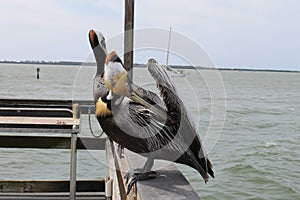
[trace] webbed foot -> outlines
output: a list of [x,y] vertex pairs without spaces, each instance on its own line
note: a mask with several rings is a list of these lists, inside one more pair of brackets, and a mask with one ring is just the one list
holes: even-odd
[[154,171],[142,172],[142,169],[132,169],[126,174],[124,178],[126,179],[126,185],[131,177],[131,180],[128,185],[127,190],[127,195],[129,194],[134,184],[138,181],[148,180],[149,179],[156,178],[156,172]]

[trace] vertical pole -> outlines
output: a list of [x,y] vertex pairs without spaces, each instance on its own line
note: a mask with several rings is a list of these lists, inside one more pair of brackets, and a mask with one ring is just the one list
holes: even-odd
[[74,124],[72,128],[71,139],[71,155],[70,174],[70,200],[75,200],[76,198],[76,173],[77,155],[77,135],[79,131],[79,126],[78,121],[80,118],[79,104],[73,104],[72,108],[73,112],[73,116]]
[[127,71],[131,70],[130,71],[130,78],[132,78],[133,74],[132,75],[133,59],[133,50],[134,30],[134,0],[125,0],[125,14],[124,29],[125,33],[124,38],[124,66]]
[[35,70],[37,70],[37,79],[39,79],[40,68],[39,67]]
[[171,33],[172,27],[170,27],[169,35],[168,44],[167,54],[166,61],[166,67],[168,70],[168,65],[169,55],[170,47],[171,37]]

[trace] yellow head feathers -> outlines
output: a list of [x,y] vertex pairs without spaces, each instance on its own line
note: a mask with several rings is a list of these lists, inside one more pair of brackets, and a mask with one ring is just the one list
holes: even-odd
[[104,102],[100,99],[102,98],[99,98],[96,104],[95,111],[97,118],[98,116],[100,117],[111,116],[112,114],[111,110],[108,109],[107,105],[108,104]]

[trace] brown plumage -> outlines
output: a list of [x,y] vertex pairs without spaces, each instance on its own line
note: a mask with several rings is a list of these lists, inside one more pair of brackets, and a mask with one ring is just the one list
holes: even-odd
[[[139,97],[142,101],[136,102],[129,98],[124,98],[121,103],[117,103],[118,97],[107,101],[108,88],[103,85],[104,81],[102,77],[97,80],[102,87],[101,95],[93,95],[99,98],[94,102],[100,102],[101,106],[96,104],[96,116],[102,128],[108,136],[117,143],[130,150],[148,158],[147,162],[150,166],[144,168],[150,171],[153,164],[148,160],[158,159],[167,160],[187,165],[197,170],[207,183],[209,176],[214,177],[214,173],[212,169],[212,165],[208,158],[192,120],[182,101],[179,97],[175,87],[172,81],[163,67],[159,65],[154,59],[150,59],[147,64],[149,72],[154,79],[161,94],[161,98],[153,92],[144,89],[132,84],[128,90],[131,94]],[[164,119],[151,109],[146,104],[158,107],[158,109],[165,113],[166,117]],[[114,51],[102,62],[111,61],[115,59],[117,55]],[[102,110],[104,105],[112,112],[108,115],[101,114],[100,106]]]

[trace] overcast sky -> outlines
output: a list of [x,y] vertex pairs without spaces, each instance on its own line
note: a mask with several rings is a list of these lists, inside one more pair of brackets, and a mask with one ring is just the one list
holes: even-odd
[[[205,48],[210,56],[218,66],[249,68],[290,69],[300,70],[300,1],[295,0],[176,0],[135,0],[135,28],[141,28],[150,27],[168,29],[171,25],[174,31],[186,36]],[[1,26],[0,49],[0,60],[59,60],[82,61],[91,53],[88,41],[87,34],[89,29],[94,28],[101,30],[108,39],[123,32],[124,14],[124,0],[0,0],[0,22]],[[148,59],[140,55],[135,57],[135,62],[144,62]],[[170,64],[182,64],[174,60],[170,59]]]

